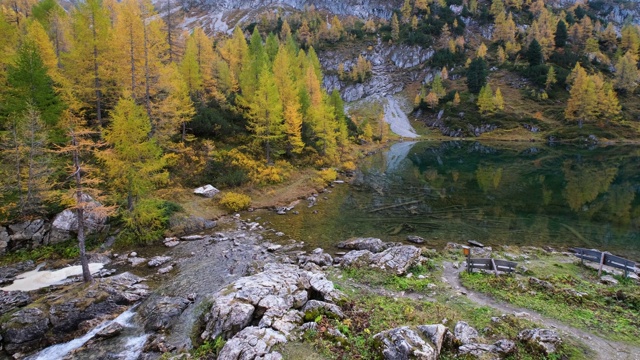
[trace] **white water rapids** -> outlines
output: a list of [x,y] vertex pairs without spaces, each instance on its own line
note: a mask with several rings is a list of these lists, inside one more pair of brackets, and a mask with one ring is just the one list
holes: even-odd
[[[46,360],[61,359],[82,346],[99,332],[113,323],[118,323],[124,327],[128,327],[132,326],[131,319],[135,314],[134,307],[124,312],[114,319],[110,321],[106,321],[97,326],[83,336],[65,343],[54,345],[44,349],[36,354],[28,357],[26,360]],[[120,355],[122,360],[134,360],[138,358],[147,339],[147,335],[143,335],[134,337],[128,339],[125,347]]]
[[[82,275],[82,269],[80,265],[68,267],[53,271],[39,271],[41,265],[34,270],[23,273],[17,276],[13,283],[11,285],[1,288],[0,290],[7,291],[30,291],[58,284],[62,282],[69,277],[74,276]],[[92,274],[97,272],[103,268],[104,264],[98,263],[89,263],[89,269]]]

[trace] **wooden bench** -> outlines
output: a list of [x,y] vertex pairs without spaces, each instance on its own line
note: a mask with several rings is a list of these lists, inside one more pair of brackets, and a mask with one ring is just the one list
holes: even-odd
[[600,263],[598,274],[600,276],[602,270],[602,266],[604,265],[623,270],[626,278],[630,272],[636,272],[636,263],[618,256],[613,255],[607,252],[601,252],[597,250],[580,248],[573,248],[577,257],[581,259],[581,262],[588,261]]
[[487,259],[481,258],[477,259],[469,258],[467,261],[467,267],[468,271],[472,271],[474,269],[478,269],[490,271],[494,271],[497,276],[499,272],[510,273],[514,272],[517,266],[516,262],[509,261],[497,259]]

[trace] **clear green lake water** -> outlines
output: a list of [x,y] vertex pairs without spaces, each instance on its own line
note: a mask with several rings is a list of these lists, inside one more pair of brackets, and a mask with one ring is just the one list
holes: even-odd
[[408,235],[418,235],[427,239],[427,244],[438,248],[449,242],[465,242],[471,239],[490,245],[546,245],[559,248],[576,247],[600,248],[640,261],[640,148],[629,146],[598,147],[590,149],[565,145],[548,146],[539,144],[501,144],[454,141],[436,142],[396,143],[389,150],[369,157],[364,161],[349,184],[336,184],[329,193],[320,194],[318,205],[308,208],[305,200],[295,207],[299,214],[277,215],[273,212],[262,211],[251,216],[259,216],[274,228],[297,240],[305,241],[308,246],[329,249],[338,242],[351,237],[372,236],[388,241],[404,241]]

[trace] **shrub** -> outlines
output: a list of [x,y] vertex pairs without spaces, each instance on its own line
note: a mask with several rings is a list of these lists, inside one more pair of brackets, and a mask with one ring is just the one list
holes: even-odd
[[180,206],[176,204],[157,199],[144,199],[135,205],[134,211],[123,211],[121,215],[121,220],[124,224],[123,229],[119,236],[120,239],[129,244],[148,244],[162,237],[167,226],[170,215],[174,212],[179,211]]
[[229,210],[235,212],[248,209],[251,203],[251,198],[246,195],[233,192],[226,192],[220,200],[220,204]]
[[342,164],[342,170],[345,171],[354,171],[356,170],[356,166],[354,162],[352,161],[347,161]]

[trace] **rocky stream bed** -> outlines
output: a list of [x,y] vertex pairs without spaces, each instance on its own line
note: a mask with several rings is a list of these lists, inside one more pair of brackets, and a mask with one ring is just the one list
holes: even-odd
[[[167,239],[160,248],[143,249],[138,253],[116,254],[110,251],[92,255],[91,261],[104,264],[93,284],[83,285],[77,276],[47,288],[30,291],[2,291],[0,303],[2,358],[33,359],[173,359],[192,358],[189,351],[203,342],[226,341],[217,354],[217,359],[282,359],[280,348],[287,342],[300,340],[306,332],[318,330],[320,318],[345,320],[346,315],[343,306],[349,298],[327,278],[327,272],[335,266],[368,268],[394,276],[410,276],[408,269],[429,262],[427,256],[434,251],[421,246],[425,240],[414,236],[405,243],[387,243],[375,238],[350,239],[339,244],[339,252],[331,249],[333,256],[322,249],[303,251],[304,244],[286,237],[258,222],[229,217],[219,221],[218,226],[203,233]],[[517,343],[526,343],[540,353],[552,354],[564,339],[555,329],[534,327],[520,331],[516,336],[486,343],[468,323],[460,321],[447,327],[441,323],[394,327],[373,335],[379,356],[386,359],[438,359],[441,352],[478,358],[503,358],[513,353]],[[19,273],[35,269],[36,263],[27,262],[0,269],[3,284],[10,284]],[[346,336],[332,327],[331,336],[339,341]]]

